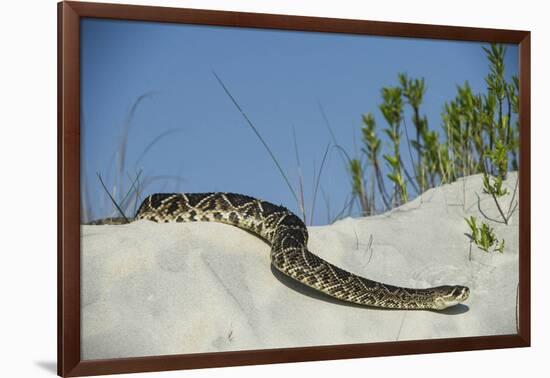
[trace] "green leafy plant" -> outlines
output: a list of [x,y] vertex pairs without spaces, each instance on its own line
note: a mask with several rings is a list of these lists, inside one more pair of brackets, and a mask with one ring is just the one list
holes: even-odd
[[363,215],[368,215],[370,207],[368,198],[365,189],[363,167],[361,163],[358,159],[354,158],[349,160],[349,168],[350,174],[352,181],[352,192],[359,200],[361,209],[363,210]]
[[515,196],[515,192],[510,205],[507,214],[505,214],[498,199],[510,193],[507,188],[503,188],[503,180],[501,176],[490,176],[486,173],[484,173],[483,178],[483,192],[491,196],[499,212],[504,223],[508,224],[510,218],[513,212],[512,206],[513,206],[513,199]]
[[402,91],[400,87],[386,87],[382,89],[382,97],[383,101],[379,108],[383,116],[387,123],[387,128],[383,129],[392,143],[392,155],[388,154],[382,155],[388,164],[391,172],[386,175],[394,185],[393,200],[393,204],[397,206],[408,201],[407,187],[403,178],[401,167],[400,140],[401,142],[400,128],[403,110]]
[[502,177],[498,176],[497,177],[491,176],[491,178],[488,174],[484,174],[483,179],[483,192],[487,194],[491,195],[495,197],[501,197],[509,193],[506,188],[503,188],[503,182]]
[[469,236],[472,242],[482,250],[485,252],[489,252],[493,251],[497,252],[502,253],[504,252],[505,244],[505,240],[499,240],[496,236],[493,228],[486,223],[483,222],[478,226],[476,218],[474,216],[470,216],[470,218],[465,218],[471,232]]
[[[364,156],[372,168],[369,179],[368,167],[361,167],[363,190],[358,189],[359,182],[358,177],[351,180],[353,193],[357,196],[361,193],[367,193],[369,209],[362,209],[362,214],[373,213],[377,204],[383,203],[385,209],[396,207],[407,201],[414,190],[418,195],[430,188],[446,183],[451,183],[462,177],[483,173],[485,192],[491,195],[499,207],[498,199],[508,193],[503,185],[509,170],[518,170],[519,125],[519,81],[516,75],[507,81],[505,74],[505,45],[491,44],[482,48],[488,60],[488,73],[485,78],[486,93],[476,93],[467,81],[457,87],[456,96],[444,104],[441,116],[441,132],[431,129],[426,116],[422,114],[421,108],[428,86],[424,79],[411,77],[404,73],[398,73],[396,85],[383,87],[380,92],[382,101],[378,108],[386,124],[382,131],[386,136],[389,143],[383,143],[376,128],[375,115],[369,112],[362,115],[362,156],[355,156],[360,162]],[[403,131],[408,146],[410,162],[414,171],[411,175],[403,161],[402,135]],[[410,117],[414,127],[410,138],[406,120]],[[349,174],[358,173],[357,167],[352,171],[347,163],[346,168]],[[388,181],[393,187],[386,192]],[[509,216],[502,216],[506,224]],[[380,164],[380,155],[386,164]],[[358,201],[364,205],[367,201]]]
[[483,192],[491,196],[505,224],[508,224],[509,218],[512,214],[505,215],[498,199],[508,194],[508,190],[503,187],[503,179],[507,176],[508,156],[508,152],[504,145],[501,141],[497,141],[493,149],[493,150],[487,152],[486,154],[491,162],[498,172],[497,176],[490,176],[490,174],[486,172],[483,173]]

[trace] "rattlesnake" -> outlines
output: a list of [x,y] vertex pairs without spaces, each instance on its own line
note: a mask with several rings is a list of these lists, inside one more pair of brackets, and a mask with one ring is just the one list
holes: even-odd
[[[456,285],[452,286],[447,285],[422,289],[405,288],[381,283],[358,276],[340,268],[315,255],[307,249],[308,233],[305,225],[300,218],[284,207],[241,194],[227,193],[189,193],[185,194],[167,193],[149,195],[142,203],[135,216],[135,220],[144,219],[161,223],[197,221],[218,222],[232,225],[250,232],[271,244],[271,261],[273,266],[285,275],[310,287],[340,300],[362,305],[394,309],[418,309],[441,310],[464,301],[469,297],[469,287]],[[116,224],[125,223],[128,219],[110,218],[89,223],[93,224]]]

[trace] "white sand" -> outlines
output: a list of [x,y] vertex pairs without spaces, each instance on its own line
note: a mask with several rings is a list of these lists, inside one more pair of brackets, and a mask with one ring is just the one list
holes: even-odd
[[[391,311],[346,305],[322,298],[275,274],[270,267],[268,245],[246,232],[227,225],[211,223],[161,224],[143,221],[121,226],[82,226],[82,358],[89,359],[274,348],[516,333],[516,290],[518,282],[518,211],[507,225],[491,222],[498,236],[506,240],[506,252],[486,254],[473,245],[469,261],[470,241],[465,235],[469,230],[463,218],[471,215],[484,219],[478,208],[478,193],[482,212],[491,218],[500,219],[493,199],[482,193],[481,176],[474,176],[430,191],[413,201],[388,213],[368,218],[345,219],[329,226],[311,227],[309,248],[332,263],[358,274],[383,282],[411,287],[424,287],[445,284],[462,284],[470,287],[471,295],[466,303],[444,313],[425,311]],[[511,174],[505,185],[513,192],[517,175]],[[508,209],[509,195],[500,202]]]

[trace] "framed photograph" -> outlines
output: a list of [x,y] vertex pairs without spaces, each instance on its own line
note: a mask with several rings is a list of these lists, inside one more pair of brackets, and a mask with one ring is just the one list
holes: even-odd
[[59,201],[58,210],[58,375],[75,376],[530,346],[530,32],[522,31],[94,3],[62,2],[58,6]]

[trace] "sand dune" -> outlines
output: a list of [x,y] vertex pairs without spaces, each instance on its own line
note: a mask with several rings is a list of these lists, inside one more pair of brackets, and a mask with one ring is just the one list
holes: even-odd
[[[486,253],[473,246],[465,235],[469,230],[463,218],[472,215],[480,219],[501,219],[492,199],[482,192],[482,182],[479,174],[429,191],[415,200],[388,213],[366,218],[347,218],[329,226],[311,227],[309,248],[323,258],[354,273],[387,283],[411,287],[424,287],[445,284],[463,284],[470,287],[471,295],[467,302],[442,313],[425,311],[390,311],[348,305],[328,299],[311,290],[307,290],[272,271],[269,260],[269,246],[246,232],[227,225],[211,223],[161,224],[144,221],[118,226],[82,226],[82,358],[89,359],[305,346],[504,334],[516,333],[516,290],[518,282],[518,213],[514,213],[509,225],[487,221],[506,242],[505,253]],[[511,173],[505,185],[513,192],[517,176]],[[506,209],[512,195],[501,200]]]

